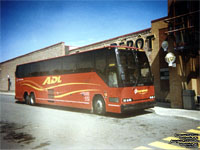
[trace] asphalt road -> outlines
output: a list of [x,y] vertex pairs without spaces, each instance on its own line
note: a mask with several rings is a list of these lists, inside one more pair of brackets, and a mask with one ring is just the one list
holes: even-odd
[[108,114],[105,116],[100,116],[93,114],[86,110],[75,109],[63,107],[41,106],[31,106],[20,103],[16,103],[13,96],[0,95],[0,123],[1,129],[0,133],[1,143],[1,149],[42,149],[46,150],[51,149],[114,149],[134,149],[143,146],[154,147],[149,145],[149,143],[155,143],[155,141],[163,142],[169,144],[167,141],[162,141],[163,138],[174,136],[175,133],[182,133],[190,129],[195,129],[200,125],[198,121],[179,117],[167,116],[162,116],[155,113],[150,108],[144,111],[127,114]]

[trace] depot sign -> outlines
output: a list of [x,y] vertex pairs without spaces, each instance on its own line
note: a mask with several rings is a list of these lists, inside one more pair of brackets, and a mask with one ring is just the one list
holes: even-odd
[[129,39],[123,38],[125,39],[121,39],[121,41],[114,43],[110,44],[113,46],[115,45],[118,46],[125,46],[134,47],[142,49],[144,49],[145,45],[145,41],[146,42],[147,48],[148,50],[152,50],[152,42],[155,38],[154,35],[151,35],[147,36],[143,36],[145,37],[139,36],[137,38]]

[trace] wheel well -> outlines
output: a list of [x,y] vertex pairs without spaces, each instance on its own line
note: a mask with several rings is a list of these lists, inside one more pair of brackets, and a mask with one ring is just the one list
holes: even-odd
[[104,115],[106,112],[106,103],[102,95],[98,94],[93,97],[92,106],[92,112],[93,112],[99,115]]
[[30,95],[34,95],[35,96],[34,92],[31,92]]

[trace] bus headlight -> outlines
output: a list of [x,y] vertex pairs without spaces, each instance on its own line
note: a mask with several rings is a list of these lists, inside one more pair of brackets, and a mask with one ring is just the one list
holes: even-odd
[[123,102],[132,102],[134,100],[131,98],[127,98],[123,99]]
[[155,98],[155,96],[151,96],[148,98],[153,99]]

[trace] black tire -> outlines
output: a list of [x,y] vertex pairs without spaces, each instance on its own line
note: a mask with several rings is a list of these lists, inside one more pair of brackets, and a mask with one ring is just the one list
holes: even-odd
[[106,112],[105,108],[105,104],[104,99],[100,96],[96,96],[98,97],[95,97],[93,106],[94,112],[95,113],[99,115],[104,115]]
[[25,94],[24,97],[25,103],[28,104],[30,103],[30,98],[28,94]]
[[35,97],[34,93],[31,93],[29,97],[30,97],[29,100],[29,104],[31,105],[35,105]]

